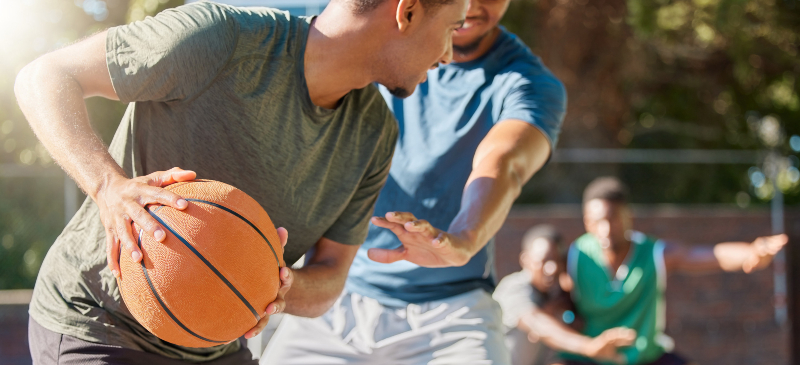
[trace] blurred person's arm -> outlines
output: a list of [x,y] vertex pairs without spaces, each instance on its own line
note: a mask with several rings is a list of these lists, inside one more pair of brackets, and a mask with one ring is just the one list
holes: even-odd
[[540,341],[552,349],[559,352],[567,352],[579,355],[599,361],[607,361],[619,363],[624,363],[625,358],[618,352],[619,348],[632,345],[636,337],[636,331],[620,327],[610,329],[593,338],[584,335],[578,332],[543,310],[536,308],[520,317],[517,328],[526,333],[529,341],[534,342]]
[[404,245],[396,249],[370,249],[368,254],[372,260],[385,263],[406,260],[427,267],[463,266],[478,252],[482,249],[501,227],[525,183],[546,163],[551,151],[550,142],[541,130],[522,120],[506,120],[493,127],[477,148],[473,161],[473,169],[465,186],[460,210],[446,232],[441,230],[407,212],[388,212],[385,217],[374,217],[371,222],[377,226],[390,229]]
[[667,270],[675,270],[683,272],[700,273],[720,271],[732,272],[741,271],[748,273],[767,267],[771,262],[773,258],[788,242],[788,236],[782,235],[760,237],[752,242],[725,242],[710,246],[704,246],[688,247],[673,243],[667,243],[665,247],[664,258]]

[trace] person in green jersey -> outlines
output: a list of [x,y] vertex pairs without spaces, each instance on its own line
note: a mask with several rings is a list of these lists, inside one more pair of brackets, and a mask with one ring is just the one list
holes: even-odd
[[627,188],[617,178],[605,177],[597,179],[588,185],[583,195],[583,211],[586,233],[572,244],[569,251],[567,270],[574,284],[571,294],[578,314],[584,321],[582,335],[594,337],[613,327],[627,327],[637,332],[632,346],[623,348],[618,351],[621,356],[614,361],[595,361],[573,354],[562,354],[568,365],[603,364],[651,364],[656,365],[687,364],[685,360],[669,352],[672,341],[663,333],[665,325],[665,307],[664,296],[667,274],[672,271],[705,272],[724,271],[728,272],[743,271],[747,273],[767,267],[774,257],[789,241],[786,235],[760,237],[751,242],[726,242],[708,246],[687,247],[648,236],[634,230],[628,202]]
[[[237,341],[229,343],[209,336],[216,347],[188,348],[162,341],[137,323],[121,299],[117,285],[120,260],[143,260],[130,228],[133,221],[155,240],[163,241],[168,231],[143,209],[150,203],[185,209],[192,204],[162,187],[172,183],[200,178],[218,180],[240,188],[264,207],[279,228],[285,262],[291,265],[312,248],[302,269],[280,271],[282,285],[277,299],[254,315],[256,325],[245,336],[251,338],[265,327],[270,315],[282,312],[308,317],[321,316],[341,293],[353,258],[366,237],[374,204],[388,176],[399,126],[374,83],[380,83],[398,97],[409,96],[432,68],[452,61],[452,35],[466,21],[467,0],[333,0],[319,17],[295,17],[284,11],[267,8],[241,8],[204,1],[164,11],[154,17],[105,30],[82,41],[40,57],[19,72],[15,86],[16,97],[35,134],[57,162],[89,196],[50,249],[38,275],[30,307],[29,342],[34,364],[125,364],[172,365],[188,363],[227,364],[255,364],[249,351]],[[96,96],[129,103],[109,148],[94,134],[83,99]],[[126,245],[133,254],[120,256],[119,245]],[[182,319],[177,314],[171,318],[180,325]]]
[[577,314],[569,293],[574,285],[566,272],[568,245],[562,243],[561,235],[552,225],[539,225],[532,228],[523,236],[521,252],[519,258],[522,270],[508,275],[501,280],[492,296],[500,305],[503,313],[502,318],[506,333],[505,341],[511,356],[511,365],[553,365],[564,364],[557,352],[570,352],[598,360],[617,360],[621,355],[617,353],[617,348],[630,346],[635,339],[635,331],[622,327],[610,328],[593,338],[576,333],[582,329],[583,321]]

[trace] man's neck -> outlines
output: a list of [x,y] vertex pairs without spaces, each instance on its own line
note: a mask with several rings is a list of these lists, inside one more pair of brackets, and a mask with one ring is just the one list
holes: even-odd
[[615,272],[622,263],[627,255],[632,245],[630,241],[626,239],[622,241],[617,242],[613,242],[607,247],[602,247],[603,252],[606,258],[608,263]]
[[500,27],[494,26],[486,35],[482,37],[478,46],[475,50],[467,54],[460,53],[454,49],[453,60],[456,63],[461,63],[475,60],[485,55],[491,49],[501,32]]
[[304,56],[304,71],[307,86],[311,100],[315,105],[330,109],[335,108],[346,94],[352,90],[365,87],[372,81],[369,72],[363,72],[370,69],[364,63],[368,58],[363,51],[364,47],[369,45],[370,40],[364,38],[364,33],[359,28],[366,26],[359,18],[354,18],[348,9],[330,9],[312,21],[310,28]]

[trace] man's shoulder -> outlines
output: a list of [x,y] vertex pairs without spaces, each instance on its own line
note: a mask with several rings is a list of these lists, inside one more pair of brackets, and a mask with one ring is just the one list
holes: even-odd
[[638,231],[631,231],[631,241],[636,244],[642,246],[653,246],[662,241],[662,240],[654,236],[646,234],[642,232]]
[[531,75],[544,72],[550,73],[540,58],[516,35],[504,29],[501,29],[502,33],[498,45],[490,52],[494,53],[492,58],[500,66],[499,73],[515,72],[524,75]]
[[587,232],[576,239],[571,245],[569,251],[569,265],[572,274],[579,267],[593,266],[602,268],[605,265],[601,263],[604,262],[602,249],[597,239],[592,235]]
[[195,2],[188,2],[184,5],[177,7],[171,10],[181,11],[186,13],[199,14],[217,14],[237,20],[241,21],[254,20],[260,19],[265,20],[268,18],[279,21],[283,20],[288,21],[294,18],[300,18],[291,16],[288,11],[267,7],[241,7],[209,1],[197,1]]
[[529,289],[531,280],[530,277],[530,273],[524,270],[523,270],[507,275],[500,280],[495,291],[495,296],[502,296],[514,293],[518,293],[521,289]]
[[292,16],[289,12],[275,8],[265,7],[240,7],[207,1],[191,2],[167,11],[173,11],[185,13],[195,24],[208,25],[223,23],[232,28],[239,35],[238,42],[252,43],[251,47],[246,48],[270,47],[278,43],[284,43],[290,41],[292,35],[299,35],[304,34],[303,30],[309,26],[309,18]]
[[215,24],[226,23],[231,22],[235,20],[233,16],[235,13],[231,11],[234,7],[227,5],[212,2],[203,1],[199,2],[189,3],[177,7],[164,10],[155,16],[157,18],[163,18],[170,17],[175,21],[190,24],[197,28],[207,28]]
[[588,233],[584,233],[584,234],[580,236],[575,240],[571,246],[572,248],[582,252],[593,249],[594,247],[598,245],[597,240],[592,234]]
[[[537,305],[541,298],[533,288],[531,281],[531,272],[522,270],[506,276],[499,282],[492,296],[501,306],[506,311],[510,311],[515,312],[523,308],[528,308],[532,305]],[[510,322],[517,322],[515,320]]]

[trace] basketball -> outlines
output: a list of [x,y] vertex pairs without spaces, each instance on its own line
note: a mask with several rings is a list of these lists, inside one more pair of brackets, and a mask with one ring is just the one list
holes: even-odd
[[147,211],[165,228],[166,238],[162,243],[157,241],[134,224],[134,232],[143,255],[140,263],[132,262],[129,249],[121,248],[119,288],[125,304],[138,322],[162,340],[185,347],[209,347],[227,343],[240,337],[257,324],[269,303],[275,300],[280,286],[279,271],[283,265],[283,252],[276,229],[264,209],[250,196],[230,185],[210,180],[196,180],[169,185],[165,188],[184,198],[189,204],[184,211],[161,205],[148,206]]

